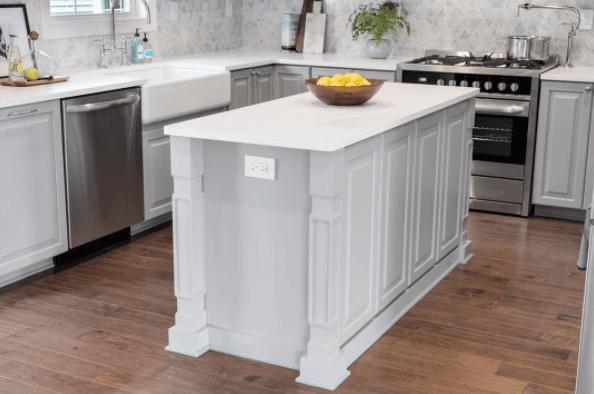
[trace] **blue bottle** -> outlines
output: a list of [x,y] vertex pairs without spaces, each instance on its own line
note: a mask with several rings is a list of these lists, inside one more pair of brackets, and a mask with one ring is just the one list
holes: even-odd
[[139,29],[136,29],[136,32],[131,42],[131,51],[132,63],[139,64],[144,62],[144,45],[139,33]]

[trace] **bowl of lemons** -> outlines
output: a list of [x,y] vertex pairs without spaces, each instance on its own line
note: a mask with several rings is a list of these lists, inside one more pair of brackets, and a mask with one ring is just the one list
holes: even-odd
[[332,77],[327,76],[319,78],[311,78],[306,80],[306,84],[309,91],[317,98],[326,104],[340,106],[351,106],[360,105],[368,101],[380,90],[384,83],[382,80],[371,78],[367,79],[356,73],[350,73],[348,74],[337,74]]

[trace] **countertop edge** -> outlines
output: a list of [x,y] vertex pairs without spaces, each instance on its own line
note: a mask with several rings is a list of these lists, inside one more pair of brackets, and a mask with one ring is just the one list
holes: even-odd
[[[391,122],[387,122],[371,130],[352,139],[329,144],[298,140],[288,140],[284,139],[276,140],[270,137],[238,136],[236,134],[230,135],[226,133],[218,131],[198,131],[194,130],[190,127],[185,127],[174,124],[165,127],[164,134],[174,137],[191,138],[246,144],[315,151],[332,152],[342,149],[367,139],[383,133],[389,130],[406,124],[431,114],[467,100],[477,97],[479,93],[478,88],[463,94],[459,96],[445,101],[430,108],[425,109],[413,114],[404,116]],[[201,135],[190,135],[193,133],[198,133]]]

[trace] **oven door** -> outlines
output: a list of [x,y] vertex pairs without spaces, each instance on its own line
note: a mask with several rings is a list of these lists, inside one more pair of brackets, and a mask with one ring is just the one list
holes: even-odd
[[521,165],[525,165],[528,125],[528,116],[530,103],[526,101],[477,98],[475,125],[473,129],[473,136],[474,146],[473,157],[475,161]]

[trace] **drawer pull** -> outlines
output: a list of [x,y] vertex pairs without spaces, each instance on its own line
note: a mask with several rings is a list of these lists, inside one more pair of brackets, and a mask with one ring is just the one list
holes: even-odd
[[28,110],[18,111],[10,113],[6,116],[12,117],[15,116],[21,116],[31,114],[39,111],[37,110],[39,109],[30,109]]

